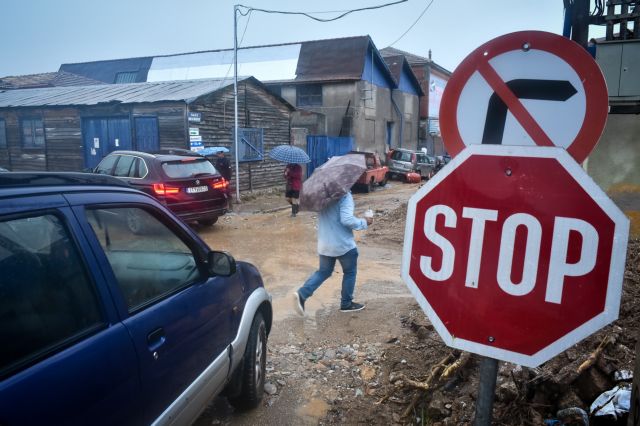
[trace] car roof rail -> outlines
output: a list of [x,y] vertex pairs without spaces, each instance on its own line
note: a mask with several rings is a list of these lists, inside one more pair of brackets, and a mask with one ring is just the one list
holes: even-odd
[[114,186],[132,188],[129,184],[115,177],[107,175],[76,172],[4,172],[0,174],[0,188],[13,187],[59,186]]

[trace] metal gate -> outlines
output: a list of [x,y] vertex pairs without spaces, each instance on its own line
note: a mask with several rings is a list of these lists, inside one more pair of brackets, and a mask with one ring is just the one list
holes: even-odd
[[159,142],[158,120],[157,117],[135,117],[134,121],[135,125],[135,130],[136,150],[147,152],[156,152],[160,149]]
[[84,149],[85,168],[93,168],[109,153],[115,150],[128,150],[132,149],[131,142],[131,131],[130,120],[127,118],[120,118],[113,117],[109,118],[82,118],[82,129]]
[[307,152],[312,161],[307,166],[307,177],[311,175],[315,169],[326,162],[329,158],[346,154],[353,150],[353,137],[332,137],[321,135],[307,135]]

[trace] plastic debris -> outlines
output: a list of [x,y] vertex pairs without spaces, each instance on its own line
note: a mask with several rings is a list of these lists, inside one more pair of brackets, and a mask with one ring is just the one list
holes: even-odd
[[557,416],[560,420],[560,425],[569,424],[581,424],[584,426],[589,426],[589,418],[586,412],[582,409],[578,407],[573,407],[567,408],[557,411]]
[[591,404],[590,410],[591,416],[609,416],[615,419],[629,412],[630,408],[631,391],[629,386],[627,384],[623,384],[603,393]]
[[631,381],[633,378],[633,372],[629,370],[619,370],[614,373],[614,380],[618,382],[619,381]]

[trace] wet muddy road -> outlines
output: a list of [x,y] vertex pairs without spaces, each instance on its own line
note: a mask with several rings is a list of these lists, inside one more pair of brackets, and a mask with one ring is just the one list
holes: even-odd
[[[262,405],[249,413],[235,413],[224,398],[217,398],[202,416],[196,421],[195,425],[228,424],[271,424],[275,425],[296,424],[317,424],[330,408],[326,401],[331,399],[332,387],[305,374],[303,359],[306,348],[353,344],[355,342],[377,344],[395,333],[399,323],[393,314],[393,303],[410,303],[413,299],[400,278],[401,247],[397,244],[387,244],[384,239],[368,238],[365,231],[358,232],[356,238],[359,242],[359,260],[355,299],[368,305],[363,312],[348,314],[339,312],[339,298],[342,273],[338,263],[333,274],[307,302],[305,318],[298,317],[293,308],[290,293],[301,285],[318,266],[316,247],[316,214],[311,212],[302,212],[295,218],[290,217],[290,211],[283,200],[272,198],[264,200],[266,208],[261,208],[260,200],[251,203],[254,211],[241,211],[222,218],[213,228],[199,228],[199,234],[214,249],[229,251],[236,258],[253,263],[260,269],[267,289],[273,297],[274,323],[270,337],[267,367],[267,382],[272,382],[277,390],[273,395],[266,395]],[[392,183],[370,194],[354,194],[356,215],[361,216],[367,208],[372,208],[376,214],[375,219],[405,203],[418,188],[417,184]],[[404,231],[404,221],[385,232],[402,235]]]

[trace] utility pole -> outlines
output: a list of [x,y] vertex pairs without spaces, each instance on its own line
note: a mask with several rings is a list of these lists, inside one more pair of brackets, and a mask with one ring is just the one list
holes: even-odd
[[238,147],[239,143],[238,136],[238,87],[237,58],[238,49],[237,36],[237,13],[239,5],[234,5],[234,138],[235,150],[234,155],[235,159],[236,195],[236,202],[240,203],[240,180]]
[[574,0],[572,10],[572,18],[571,20],[572,24],[571,39],[584,47],[587,47],[590,17],[589,8],[590,4],[589,0]]

